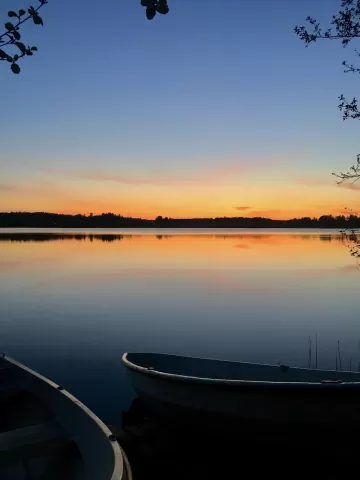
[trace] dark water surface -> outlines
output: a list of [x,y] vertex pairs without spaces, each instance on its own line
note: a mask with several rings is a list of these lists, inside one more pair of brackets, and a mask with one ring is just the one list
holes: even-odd
[[121,409],[129,407],[133,394],[121,363],[121,354],[126,351],[152,351],[274,364],[283,363],[308,366],[308,337],[318,335],[318,368],[335,368],[337,341],[340,341],[343,368],[348,368],[351,356],[352,369],[357,369],[359,360],[358,345],[360,338],[360,272],[337,232],[282,230],[199,230],[135,231],[105,230],[89,232],[61,230],[31,231],[2,229],[0,233],[0,349],[62,385],[84,402],[107,422],[119,423]]

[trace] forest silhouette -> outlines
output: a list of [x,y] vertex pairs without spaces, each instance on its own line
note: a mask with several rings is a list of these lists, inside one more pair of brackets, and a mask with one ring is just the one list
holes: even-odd
[[90,214],[86,215],[71,215],[41,212],[11,212],[7,213],[0,213],[0,228],[120,228],[325,228],[356,229],[360,228],[360,217],[353,215],[343,216],[323,215],[317,218],[304,217],[285,220],[278,220],[260,217],[227,217],[205,218],[171,218],[159,216],[153,220],[138,218],[126,217],[111,213],[104,213],[97,215]]

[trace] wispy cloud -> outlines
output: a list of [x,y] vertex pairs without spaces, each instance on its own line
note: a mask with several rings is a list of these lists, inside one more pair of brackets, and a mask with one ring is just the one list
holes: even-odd
[[329,178],[319,177],[314,177],[302,176],[294,179],[294,182],[303,185],[308,186],[312,186],[316,187],[321,186],[336,186],[336,182],[329,175]]
[[329,178],[317,177],[310,177],[305,176],[294,179],[295,182],[299,184],[311,187],[319,187],[323,186],[338,187],[343,189],[352,190],[356,190],[356,191],[360,190],[360,182],[343,182],[339,183],[335,180],[330,177]]
[[229,167],[208,169],[204,172],[199,171],[182,173],[178,172],[168,172],[164,171],[132,174],[134,173],[126,173],[120,174],[95,170],[89,171],[67,170],[61,170],[59,169],[43,170],[47,173],[59,175],[67,177],[100,182],[110,182],[128,185],[155,185],[160,186],[175,185],[198,184],[215,184],[223,182],[245,172],[245,168],[240,165],[236,165]]
[[[265,209],[263,210],[252,210],[246,213],[248,214],[245,214],[249,217],[262,217],[267,218],[278,217],[280,213],[285,213],[281,210],[275,209]],[[285,214],[284,217],[285,219]]]
[[84,170],[74,169],[48,168],[40,170],[47,174],[61,176],[73,179],[81,179],[99,182],[113,182],[128,185],[157,185],[161,186],[174,185],[203,184],[211,184],[228,183],[247,173],[273,166],[284,161],[282,158],[262,157],[245,159],[240,157],[229,159],[219,159],[217,163],[211,160],[211,166],[194,166],[189,169],[184,169],[184,162],[179,162],[179,167],[169,169],[165,168],[139,172],[99,169],[88,169]]
[[236,210],[241,211],[245,211],[250,209],[252,207],[248,206],[239,206],[235,207],[232,207]]
[[0,191],[12,191],[16,189],[17,187],[15,185],[1,184],[0,185]]
[[356,191],[360,190],[360,182],[350,182],[352,183],[346,182],[342,182],[338,184],[339,187],[345,189],[352,190],[356,190]]

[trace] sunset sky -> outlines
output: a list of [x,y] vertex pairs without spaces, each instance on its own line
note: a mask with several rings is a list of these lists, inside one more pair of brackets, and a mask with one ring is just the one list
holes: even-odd
[[[351,45],[345,50],[335,42],[319,43],[306,48],[293,31],[309,14],[326,23],[340,6],[339,0],[169,0],[170,14],[148,22],[139,0],[51,0],[42,10],[45,27],[26,26],[23,30],[24,43],[39,46],[37,54],[23,61],[21,75],[13,75],[5,62],[1,63],[1,100],[0,211],[45,211],[68,213],[112,212],[128,216],[154,217],[158,215],[174,217],[257,216],[277,218],[344,213],[344,207],[360,209],[360,184],[337,186],[331,172],[347,171],[360,153],[358,123],[354,121],[343,122],[336,98],[342,93],[351,98],[359,94],[359,77],[343,73],[342,60],[357,61]],[[5,22],[7,10],[26,7],[26,0],[2,0],[1,7]]]

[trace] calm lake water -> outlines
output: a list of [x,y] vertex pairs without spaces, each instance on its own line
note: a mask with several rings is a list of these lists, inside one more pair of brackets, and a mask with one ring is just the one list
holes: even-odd
[[0,233],[0,349],[54,380],[76,395],[107,422],[119,423],[121,410],[129,407],[133,394],[121,364],[121,354],[126,351],[152,351],[244,361],[308,366],[308,338],[318,336],[318,367],[334,369],[338,339],[340,343],[343,366],[348,367],[351,355],[353,369],[357,369],[359,360],[358,345],[360,338],[360,272],[337,232],[286,230],[199,230],[135,231],[105,230],[89,232],[44,230],[28,231],[2,229]]

